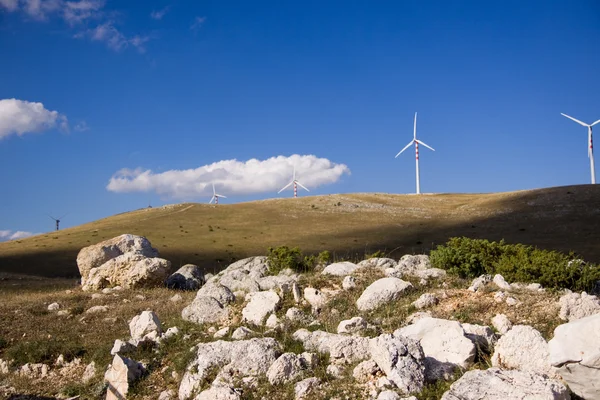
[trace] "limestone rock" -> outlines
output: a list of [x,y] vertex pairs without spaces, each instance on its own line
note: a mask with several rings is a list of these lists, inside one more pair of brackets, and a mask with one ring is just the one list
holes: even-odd
[[313,394],[318,388],[320,384],[320,379],[315,377],[311,377],[303,380],[297,383],[294,388],[295,396],[295,400],[305,399],[310,398],[311,394]]
[[228,308],[224,307],[219,301],[212,297],[196,297],[193,302],[182,310],[182,318],[187,321],[194,322],[199,324],[212,323],[220,323],[226,321],[229,317],[229,312]]
[[546,377],[528,372],[515,370],[504,370],[497,368],[490,368],[486,370],[474,370],[466,372],[463,376],[451,385],[450,389],[442,396],[441,400],[473,400],[477,399],[496,400],[519,399],[560,400],[569,400],[570,396],[567,388],[557,381],[552,380]]
[[580,293],[569,293],[564,295],[559,299],[560,309],[559,317],[563,320],[570,322],[579,319],[595,314],[600,313],[600,299],[593,295],[589,295],[585,292]]
[[515,369],[540,374],[555,375],[551,369],[549,358],[549,348],[547,343],[538,331],[529,326],[523,325],[516,325],[499,339],[495,346],[494,352],[491,360],[493,366],[508,369]]
[[234,340],[243,340],[248,338],[254,335],[255,332],[247,328],[242,326],[234,330],[231,337]]
[[120,286],[130,289],[145,287],[154,287],[161,286],[170,268],[170,262],[164,259],[155,257],[151,258],[147,257],[140,253],[129,252],[112,259],[97,267],[90,270],[86,280],[82,279],[82,290],[96,290],[101,289],[107,286]]
[[397,278],[389,277],[379,279],[366,288],[357,301],[357,308],[362,311],[367,311],[375,309],[384,304],[398,299],[400,297],[407,291],[413,288],[412,284]]
[[157,315],[152,311],[143,311],[142,313],[136,316],[130,321],[129,326],[130,332],[132,339],[137,340],[142,340],[149,334],[156,331],[156,336],[160,337],[162,334],[162,330],[160,321]]
[[345,290],[350,290],[356,287],[356,279],[352,276],[347,276],[343,279],[342,284],[342,288]]
[[505,314],[498,314],[493,317],[491,321],[494,328],[501,334],[506,334],[511,328],[512,330],[512,324],[508,318]]
[[334,263],[325,267],[321,273],[325,275],[342,276],[346,276],[351,274],[360,267],[358,265],[351,262],[345,261],[341,262]]
[[328,300],[326,295],[317,289],[308,287],[304,289],[304,297],[309,304],[315,309],[319,309],[326,304]]
[[496,336],[491,328],[487,326],[472,324],[463,323],[462,326],[465,332],[465,336],[471,340],[477,347],[477,348],[487,352],[491,351],[493,347],[497,340]]
[[92,362],[86,366],[81,379],[83,383],[87,383],[91,380],[93,379],[96,374],[96,370],[95,363],[93,360]]
[[336,378],[342,378],[344,377],[345,367],[344,369],[341,365],[335,364],[329,364],[326,369],[326,373]]
[[394,336],[403,336],[414,339],[419,341],[426,358],[425,362],[426,366],[427,380],[432,381],[443,378],[445,379],[449,378],[457,367],[464,369],[469,368],[473,363],[476,353],[476,348],[472,341],[467,338],[464,330],[459,322],[434,318],[422,318],[413,324],[399,329],[394,332]]
[[257,257],[251,257],[234,262],[221,272],[211,278],[206,282],[219,283],[227,287],[233,292],[240,290],[247,292],[261,291],[258,280],[267,275],[268,269],[268,262],[267,257],[261,256]]
[[121,356],[117,354],[114,356],[112,364],[109,367],[105,374],[105,380],[108,386],[107,391],[106,400],[121,400],[126,398],[130,383],[131,383],[140,378],[144,371],[143,366],[135,361]]
[[425,369],[424,360],[425,356],[421,347],[417,341],[409,338],[387,334],[369,340],[369,351],[373,360],[386,375],[387,379],[394,385],[405,393],[420,392],[424,386],[425,378]]
[[250,340],[234,341],[219,341],[198,344],[195,349],[196,357],[187,367],[179,388],[179,399],[186,399],[199,389],[200,385],[215,371],[226,369],[233,375],[239,377],[257,376],[266,373],[271,364],[276,360],[281,353],[280,346],[274,338],[255,338]]
[[305,312],[300,309],[295,307],[290,307],[286,312],[286,319],[292,322],[300,323],[305,324],[312,322],[312,318],[305,313]]
[[255,325],[262,325],[267,316],[275,311],[280,303],[281,299],[275,292],[269,291],[264,291],[262,292],[254,292],[249,294],[250,301],[242,311],[243,320],[251,323]]
[[213,334],[213,337],[216,339],[220,339],[228,335],[230,331],[230,327],[225,327],[217,331]]
[[394,260],[390,258],[379,257],[373,257],[375,258],[370,258],[362,261],[357,264],[361,268],[375,268],[384,271],[388,268],[395,268],[398,263]]
[[379,367],[375,361],[371,359],[360,362],[353,370],[353,376],[356,381],[360,383],[365,383],[369,381],[375,377],[381,371]]
[[121,354],[122,355],[135,350],[136,346],[129,342],[126,342],[119,339],[116,339],[114,343],[113,347],[110,352],[111,355]]
[[149,241],[143,237],[129,234],[125,234],[81,249],[77,257],[77,265],[82,278],[82,284],[84,287],[91,269],[100,267],[108,261],[126,253],[140,253],[142,256],[150,258],[158,257],[158,251],[152,247]]
[[241,400],[241,396],[230,387],[226,386],[214,386],[210,388],[201,392],[194,400]]
[[267,378],[271,385],[277,385],[287,383],[295,380],[302,374],[303,366],[298,355],[291,353],[284,353],[270,366],[267,372]]
[[395,392],[390,390],[385,390],[381,392],[380,392],[378,396],[377,395],[377,400],[402,400],[399,395]]
[[438,299],[435,294],[429,293],[424,293],[414,302],[412,304],[415,308],[420,309],[430,307],[437,304],[438,303]]
[[59,303],[55,302],[53,303],[52,303],[47,307],[48,311],[54,311],[59,310],[60,306]]
[[265,323],[265,326],[268,328],[275,329],[281,326],[283,324],[282,323],[278,317],[273,312],[267,319]]
[[87,314],[94,314],[108,312],[108,310],[109,310],[107,306],[93,306],[91,307],[84,312]]
[[179,294],[174,294],[170,299],[170,301],[174,303],[178,303],[182,301],[183,299],[181,295]]
[[335,334],[330,333],[318,330],[313,332],[304,329],[300,329],[293,334],[293,338],[302,342],[304,346],[307,350],[316,351],[320,353],[329,353],[331,362],[351,363],[369,358],[369,347],[368,338]]
[[342,321],[338,324],[337,331],[338,334],[358,334],[367,328],[367,322],[361,317],[354,317],[349,320]]
[[506,281],[502,275],[498,274],[496,274],[493,278],[493,282],[499,289],[504,290],[511,290],[511,285],[507,282]]
[[282,296],[286,293],[290,292],[294,283],[298,283],[299,275],[294,273],[290,275],[285,274],[285,271],[282,271],[279,275],[273,276],[266,276],[257,280],[261,291],[274,290],[278,290]]
[[554,367],[558,368],[557,372],[567,383],[573,392],[584,399],[600,399],[600,346],[600,314],[595,314],[559,326],[555,329],[553,339],[549,341],[550,362]]
[[300,287],[297,282],[294,282],[292,285],[292,292],[294,299],[295,303],[298,304],[302,301],[302,293]]
[[201,268],[193,264],[186,264],[180,268],[166,279],[165,284],[168,288],[183,290],[197,290],[206,282]]
[[398,262],[396,269],[400,271],[404,274],[412,274],[418,270],[425,270],[431,268],[431,263],[428,255],[404,255]]
[[218,283],[210,282],[201,287],[196,294],[196,298],[205,297],[211,297],[215,298],[218,302],[224,306],[235,301],[236,298],[232,292],[229,288]]
[[491,275],[481,275],[480,277],[476,278],[473,280],[471,285],[468,289],[469,291],[476,292],[483,288],[488,283],[492,282],[492,278]]

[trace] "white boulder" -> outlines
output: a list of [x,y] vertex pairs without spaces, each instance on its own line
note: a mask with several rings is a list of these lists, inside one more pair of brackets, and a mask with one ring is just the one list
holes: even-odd
[[491,321],[493,326],[501,335],[505,334],[511,329],[513,325],[505,314],[498,314],[493,317]]
[[277,385],[287,383],[295,380],[300,377],[304,369],[304,368],[299,356],[293,353],[284,353],[270,366],[266,374],[270,384],[273,385]]
[[331,362],[346,363],[351,363],[364,360],[369,358],[369,339],[363,337],[334,334],[318,330],[310,333],[307,329],[300,329],[293,334],[293,338],[302,342],[306,350],[315,351],[322,353],[329,353]]
[[342,284],[342,288],[345,290],[350,290],[356,287],[356,278],[352,276],[347,276],[343,279]]
[[262,292],[256,292],[250,293],[247,297],[250,301],[244,308],[242,311],[243,320],[251,323],[255,325],[262,325],[267,316],[275,311],[280,303],[281,299],[274,291],[264,291]]
[[480,290],[487,284],[491,282],[492,282],[492,276],[490,275],[482,275],[473,280],[471,285],[468,289],[469,291],[476,292]]
[[390,258],[378,257],[373,257],[375,258],[370,258],[362,261],[357,264],[361,268],[375,268],[384,271],[388,268],[395,268],[398,263],[394,260]]
[[303,380],[297,383],[294,388],[295,400],[298,400],[310,398],[318,389],[321,382],[319,378],[312,377]]
[[504,290],[511,290],[511,285],[507,282],[506,281],[502,275],[498,274],[496,274],[493,278],[493,282],[499,289]]
[[360,267],[358,265],[351,262],[345,261],[341,262],[334,263],[325,267],[321,273],[325,275],[342,276],[346,276],[351,274]]
[[205,278],[201,268],[193,264],[186,264],[180,268],[166,279],[165,284],[168,288],[183,290],[198,290],[205,282]]
[[104,379],[108,386],[107,389],[106,400],[121,400],[127,397],[127,393],[129,389],[130,384],[141,377],[144,371],[143,366],[135,361],[121,356],[117,354],[114,357],[105,374]]
[[362,311],[369,311],[375,309],[384,304],[398,299],[407,291],[413,288],[412,284],[397,278],[391,277],[379,279],[366,288],[359,298],[356,303],[358,309]]
[[354,317],[349,320],[344,320],[339,323],[337,329],[337,334],[359,334],[367,328],[367,323],[365,319],[361,317]]
[[560,309],[559,317],[563,320],[570,322],[579,319],[595,314],[600,313],[600,299],[593,295],[589,295],[585,292],[580,293],[569,293],[564,295],[559,299]]
[[193,302],[182,310],[182,318],[187,321],[194,322],[199,324],[212,323],[221,323],[226,321],[229,317],[229,309],[225,307],[216,299],[212,297],[196,297]]
[[[149,335],[156,336],[160,337],[162,334],[162,330],[160,321],[157,315],[152,311],[143,311],[142,313],[136,316],[130,321],[129,326],[131,338],[135,340],[142,340]],[[155,334],[151,333],[155,332]]]
[[412,304],[415,308],[420,309],[427,308],[436,305],[439,301],[436,295],[431,293],[424,293],[414,302]]
[[529,326],[523,325],[516,325],[499,339],[495,346],[491,362],[493,366],[508,369],[514,369],[553,376],[554,374],[550,366],[548,344],[537,330]]
[[385,334],[369,340],[369,350],[372,359],[385,374],[388,380],[395,386],[405,393],[420,392],[424,386],[425,376],[424,354],[422,348],[416,340],[400,336],[396,336],[389,334]]

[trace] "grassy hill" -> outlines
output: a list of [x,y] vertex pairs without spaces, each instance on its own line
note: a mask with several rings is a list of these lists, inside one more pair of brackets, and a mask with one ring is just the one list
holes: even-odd
[[281,245],[298,246],[306,253],[328,250],[337,258],[363,258],[364,254],[382,250],[396,258],[407,253],[425,252],[453,236],[464,236],[535,245],[542,248],[576,252],[586,260],[600,263],[600,185],[581,185],[505,193],[471,194],[396,195],[388,194],[344,194],[268,200],[237,204],[212,205],[189,203],[132,211],[79,226],[15,241],[0,243],[0,272],[4,272],[53,277],[77,276],[76,255],[81,248],[124,233],[131,233],[146,236],[165,258],[170,260],[175,268],[187,263],[194,263],[211,272],[224,268],[233,260],[248,256],[265,254],[268,247]]

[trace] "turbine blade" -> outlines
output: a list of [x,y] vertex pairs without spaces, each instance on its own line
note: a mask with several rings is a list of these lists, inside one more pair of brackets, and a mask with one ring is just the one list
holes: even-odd
[[589,125],[570,116],[563,113],[560,114],[562,115],[580,124],[580,125],[588,127]]
[[214,183],[212,183],[213,193],[214,196],[216,193]]
[[403,152],[407,149],[414,143],[414,138],[409,144],[400,151],[395,157],[396,158]]
[[280,193],[289,187],[293,184],[293,181],[292,181],[276,193]]
[[226,196],[222,195],[216,195],[219,197],[224,198],[228,198]]
[[435,151],[435,149],[434,149],[423,142],[419,140],[417,140],[415,141],[422,145],[432,150],[433,151]]
[[309,189],[308,189],[300,183],[301,182],[296,181],[297,185],[306,190],[307,191],[309,191]]
[[414,123],[414,138],[416,141],[416,133],[417,117],[417,112],[415,112]]
[[600,120],[595,121],[594,123],[590,124],[590,127],[595,125],[599,123],[600,123]]
[[209,202],[208,204],[213,204],[211,203],[215,200],[215,196],[213,196]]

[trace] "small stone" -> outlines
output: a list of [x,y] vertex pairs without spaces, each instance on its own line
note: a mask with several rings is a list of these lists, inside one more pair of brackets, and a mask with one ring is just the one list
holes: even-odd
[[277,314],[271,314],[267,319],[265,323],[266,328],[270,328],[274,329],[280,326],[281,325],[281,321],[279,319],[276,315]]
[[59,310],[57,313],[58,316],[70,316],[70,312],[67,310]]
[[292,291],[295,303],[298,304],[302,301],[302,295],[300,287],[297,282],[293,282],[292,285]]
[[342,288],[345,290],[350,290],[355,288],[356,286],[356,280],[354,276],[347,276],[343,279],[342,284]]
[[301,381],[296,384],[294,388],[295,395],[295,399],[297,400],[310,398],[310,394],[314,392],[320,385],[320,379],[315,377],[311,377],[313,378],[308,378]]
[[498,314],[492,318],[491,323],[492,321],[492,326],[501,334],[505,334],[512,328],[512,324],[506,315],[502,314]]
[[213,337],[216,339],[219,339],[224,337],[228,335],[230,330],[230,328],[228,327],[224,327],[226,328],[223,328],[214,333]]
[[511,297],[508,297],[506,300],[506,304],[509,306],[515,306],[519,303],[518,302],[515,298]]
[[435,294],[428,293],[424,293],[414,302],[412,304],[415,308],[420,309],[430,307],[437,304],[439,300],[438,299],[435,295]]
[[493,279],[494,284],[500,288],[502,290],[511,290],[511,285],[508,283],[506,281],[502,275],[498,274],[496,274]]
[[251,336],[254,335],[254,331],[253,331],[243,326],[236,329],[231,336],[232,339],[237,340],[242,340],[246,339]]
[[55,302],[53,303],[52,303],[47,307],[48,311],[55,311],[59,309],[60,307],[59,303]]
[[95,362],[93,360],[91,363],[87,365],[81,378],[83,383],[86,383],[93,379],[96,374]]
[[142,300],[146,300],[146,297],[140,294],[139,294],[135,296],[136,299],[144,301]]
[[94,306],[85,311],[86,314],[92,314],[108,312],[108,307],[106,306]]
[[344,374],[344,370],[345,371],[343,367],[337,364],[330,364],[327,368],[326,370],[327,374],[328,374],[336,378],[343,378]]
[[170,299],[170,301],[174,303],[178,303],[182,301],[183,299],[181,295],[179,294],[174,294]]
[[180,334],[180,331],[178,327],[171,327],[167,329],[167,331],[163,334],[162,338],[165,339],[176,336],[176,335]]
[[495,302],[500,303],[505,301],[506,297],[506,296],[505,292],[501,291],[494,293],[494,298]]

